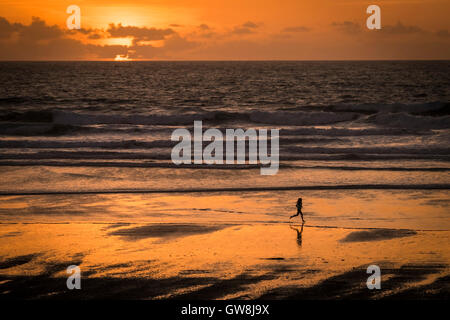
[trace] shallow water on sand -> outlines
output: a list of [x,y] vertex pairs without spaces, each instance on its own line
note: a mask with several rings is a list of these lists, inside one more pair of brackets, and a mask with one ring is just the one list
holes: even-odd
[[295,202],[300,195],[303,199],[305,218],[310,226],[365,228],[381,228],[427,230],[450,230],[450,219],[448,215],[449,201],[449,191],[444,190],[283,190],[268,191],[202,192],[184,193],[78,194],[20,195],[0,197],[0,223],[74,223],[78,222],[105,223],[202,223],[214,224],[219,223],[243,224],[262,223],[287,223],[289,216],[295,213]]
[[[182,192],[200,190],[210,191],[220,189],[228,191],[235,190],[239,191],[243,188],[249,188],[263,191],[280,188],[303,187],[314,189],[321,186],[325,186],[344,189],[351,185],[363,190],[369,185],[376,185],[381,189],[405,189],[412,188],[419,189],[428,188],[449,189],[450,171],[444,169],[435,163],[414,162],[398,165],[404,169],[388,170],[380,169],[375,161],[372,170],[361,169],[343,170],[291,168],[281,168],[277,174],[272,176],[260,175],[260,168],[226,169],[219,169],[215,166],[202,166],[195,168],[123,168],[55,167],[42,166],[32,167],[0,167],[2,178],[0,185],[0,193],[43,193],[66,192],[82,193],[87,192],[111,192],[129,190],[148,191],[152,192],[171,191],[178,191]],[[274,191],[270,196],[276,195],[278,191]],[[296,195],[289,201],[296,201]],[[427,166],[426,171],[421,167]],[[413,169],[420,166],[419,170]],[[339,166],[339,162],[333,165]],[[367,166],[367,163],[359,165]]]

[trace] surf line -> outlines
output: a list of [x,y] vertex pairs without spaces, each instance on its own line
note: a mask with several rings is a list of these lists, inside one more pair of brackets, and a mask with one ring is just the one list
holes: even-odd
[[[188,164],[208,165],[219,164],[247,164],[252,165],[260,163],[262,165],[260,169],[261,175],[274,175],[278,172],[279,166],[279,129],[270,129],[270,137],[269,139],[267,129],[238,129],[225,129],[225,141],[223,132],[216,128],[210,128],[203,132],[202,121],[194,121],[194,133],[192,138],[191,132],[184,128],[179,128],[173,131],[171,137],[171,141],[180,141],[173,148],[171,154],[172,161],[175,165]],[[247,156],[246,143],[247,139],[249,144],[248,157],[248,163],[246,160]],[[211,142],[206,146],[203,150],[203,142]],[[268,152],[268,141],[270,141],[270,155]],[[192,163],[192,143],[194,159]],[[225,160],[224,157],[224,143],[225,145]],[[235,155],[235,141],[237,146]]]

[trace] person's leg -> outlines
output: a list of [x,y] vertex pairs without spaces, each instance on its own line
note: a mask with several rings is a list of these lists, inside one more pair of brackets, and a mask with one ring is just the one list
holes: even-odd
[[295,214],[291,216],[290,217],[291,220],[292,218],[298,216],[298,212],[297,214]]
[[298,216],[299,215],[299,211],[296,212],[298,213],[293,215],[289,218],[292,219],[294,217]]
[[297,213],[294,215],[290,217],[290,219],[299,215],[300,213],[301,215],[301,208],[297,207]]
[[299,212],[301,215],[302,221],[305,222],[302,211],[301,210],[300,208]]

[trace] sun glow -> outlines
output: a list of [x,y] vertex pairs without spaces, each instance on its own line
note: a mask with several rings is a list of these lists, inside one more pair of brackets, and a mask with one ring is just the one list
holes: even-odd
[[129,55],[116,55],[115,59],[113,60],[116,61],[132,61],[132,59],[127,56]]
[[133,38],[129,37],[127,38],[116,38],[102,39],[102,42],[100,42],[104,45],[117,45],[130,47],[133,43]]

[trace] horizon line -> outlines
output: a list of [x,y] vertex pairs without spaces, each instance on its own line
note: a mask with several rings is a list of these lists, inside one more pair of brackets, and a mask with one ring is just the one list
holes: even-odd
[[48,59],[50,60],[40,59],[33,60],[27,59],[6,59],[4,60],[0,59],[0,62],[113,62],[117,63],[138,62],[355,62],[362,61],[360,62],[393,61],[450,61],[450,57],[447,59],[394,59],[390,58],[386,59],[135,59],[118,61],[113,59]]

